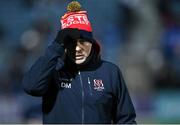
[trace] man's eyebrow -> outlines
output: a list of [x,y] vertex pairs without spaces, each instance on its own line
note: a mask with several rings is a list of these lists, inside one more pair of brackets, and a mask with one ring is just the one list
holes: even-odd
[[78,39],[77,42],[85,42],[87,40],[82,39]]

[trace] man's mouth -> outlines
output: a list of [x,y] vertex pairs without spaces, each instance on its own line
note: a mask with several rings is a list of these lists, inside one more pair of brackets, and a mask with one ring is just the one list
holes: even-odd
[[80,60],[84,58],[84,55],[76,55],[76,60]]

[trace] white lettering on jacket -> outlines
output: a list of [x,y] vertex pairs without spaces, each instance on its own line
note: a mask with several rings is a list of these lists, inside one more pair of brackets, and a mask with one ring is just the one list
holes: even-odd
[[71,88],[71,83],[69,83],[61,82],[61,87],[64,88]]

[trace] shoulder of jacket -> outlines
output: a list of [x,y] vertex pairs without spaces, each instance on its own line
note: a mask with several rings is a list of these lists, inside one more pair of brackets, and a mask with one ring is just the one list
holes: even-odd
[[115,70],[120,70],[119,66],[118,66],[115,64],[111,62],[104,60],[102,60],[104,66],[107,67],[111,68]]

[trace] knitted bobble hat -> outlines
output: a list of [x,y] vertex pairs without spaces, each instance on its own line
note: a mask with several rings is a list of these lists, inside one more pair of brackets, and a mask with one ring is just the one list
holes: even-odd
[[81,7],[80,3],[76,1],[74,1],[70,2],[67,6],[67,12],[62,16],[60,20],[61,24],[61,30],[66,30],[68,29],[70,33],[72,29],[73,30],[78,30],[78,31],[80,35],[79,37],[83,39],[86,39],[90,41],[90,42],[94,41],[91,39],[93,39],[92,28],[90,23],[88,19],[87,12],[87,11],[82,10]]

